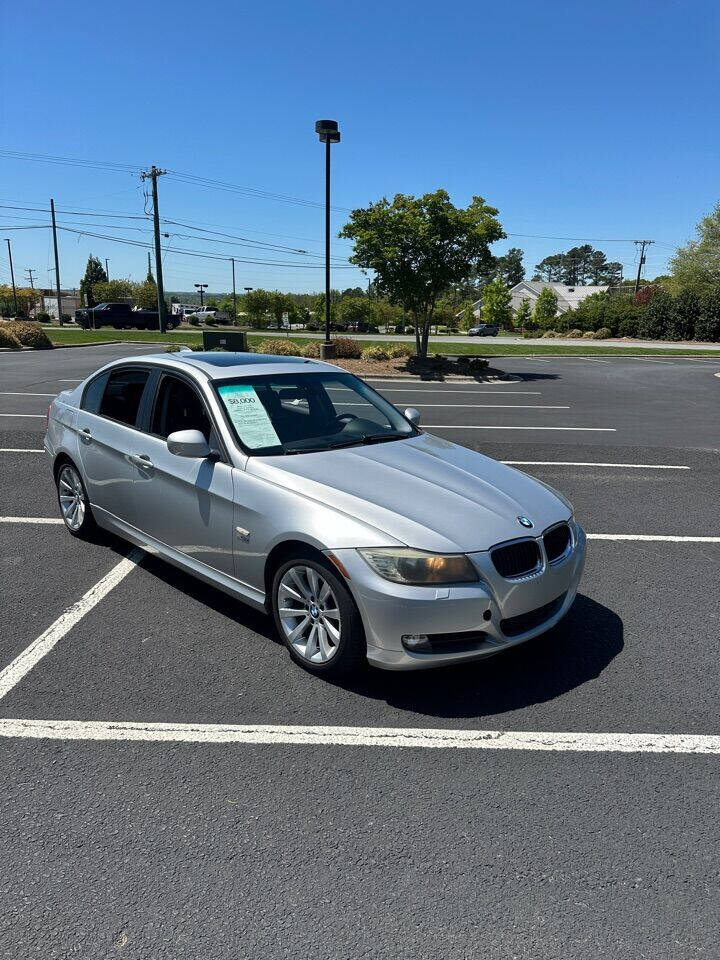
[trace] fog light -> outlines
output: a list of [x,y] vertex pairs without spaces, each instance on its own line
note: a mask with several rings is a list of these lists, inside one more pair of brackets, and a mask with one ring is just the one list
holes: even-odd
[[403,635],[401,639],[404,646],[408,649],[417,649],[426,646],[428,642],[428,635]]

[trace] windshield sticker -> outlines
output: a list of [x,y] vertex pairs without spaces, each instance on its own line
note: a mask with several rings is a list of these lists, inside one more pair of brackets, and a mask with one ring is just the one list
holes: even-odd
[[257,449],[281,445],[267,411],[251,385],[225,385],[218,388],[219,393],[232,422],[240,438],[245,445],[253,449]]

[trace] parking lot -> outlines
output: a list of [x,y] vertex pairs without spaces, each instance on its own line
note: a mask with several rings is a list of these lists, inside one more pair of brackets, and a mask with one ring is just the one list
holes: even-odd
[[417,674],[369,672],[343,687],[309,675],[291,663],[266,617],[121,542],[81,543],[67,534],[59,519],[49,462],[42,451],[46,409],[53,396],[114,357],[149,352],[144,344],[0,355],[0,445],[3,624],[0,640],[0,724],[3,908],[0,914],[0,956],[58,958],[358,957],[379,958],[553,957],[674,958],[716,956],[720,929],[718,629],[720,358],[496,358],[492,365],[516,379],[491,383],[372,381],[397,407],[417,406],[424,428],[523,469],[564,492],[591,539],[580,596],[564,621],[540,639],[475,665]]

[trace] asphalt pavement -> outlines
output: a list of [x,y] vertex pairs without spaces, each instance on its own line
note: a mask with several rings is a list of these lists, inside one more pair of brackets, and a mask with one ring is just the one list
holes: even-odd
[[[367,673],[344,685],[327,683],[291,665],[267,618],[153,558],[127,564],[128,546],[112,538],[88,545],[68,536],[58,519],[49,463],[40,451],[50,397],[113,357],[149,351],[124,345],[0,356],[1,567],[4,629],[0,635],[1,863],[0,957],[87,958],[453,958],[715,958],[720,930],[720,839],[717,815],[720,754],[661,749],[663,738],[718,736],[718,564],[720,560],[720,359],[504,358],[492,363],[516,379],[491,384],[373,381],[399,407],[418,406],[427,430],[511,463],[563,491],[591,538],[581,593],[566,619],[541,639],[480,664],[420,674]],[[538,748],[347,745],[347,737],[376,729],[413,733],[538,735]],[[302,726],[329,730],[327,742],[291,743],[286,733]],[[275,730],[260,743],[223,738],[223,730]],[[605,738],[608,746],[592,751],[563,745],[582,735]],[[191,732],[189,743],[166,738],[166,728]],[[618,748],[630,736],[639,746]]]

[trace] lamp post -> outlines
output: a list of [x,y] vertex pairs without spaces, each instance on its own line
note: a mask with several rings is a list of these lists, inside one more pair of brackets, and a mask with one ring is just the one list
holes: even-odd
[[336,120],[318,120],[314,126],[321,142],[325,142],[325,340],[321,345],[321,358],[326,359],[332,359],[335,355],[335,348],[330,339],[330,168],[331,144],[340,142],[341,137]]
[[204,289],[208,288],[208,283],[202,284],[204,283],[194,283],[195,288],[199,290],[200,298],[200,307],[202,310],[204,303]]

